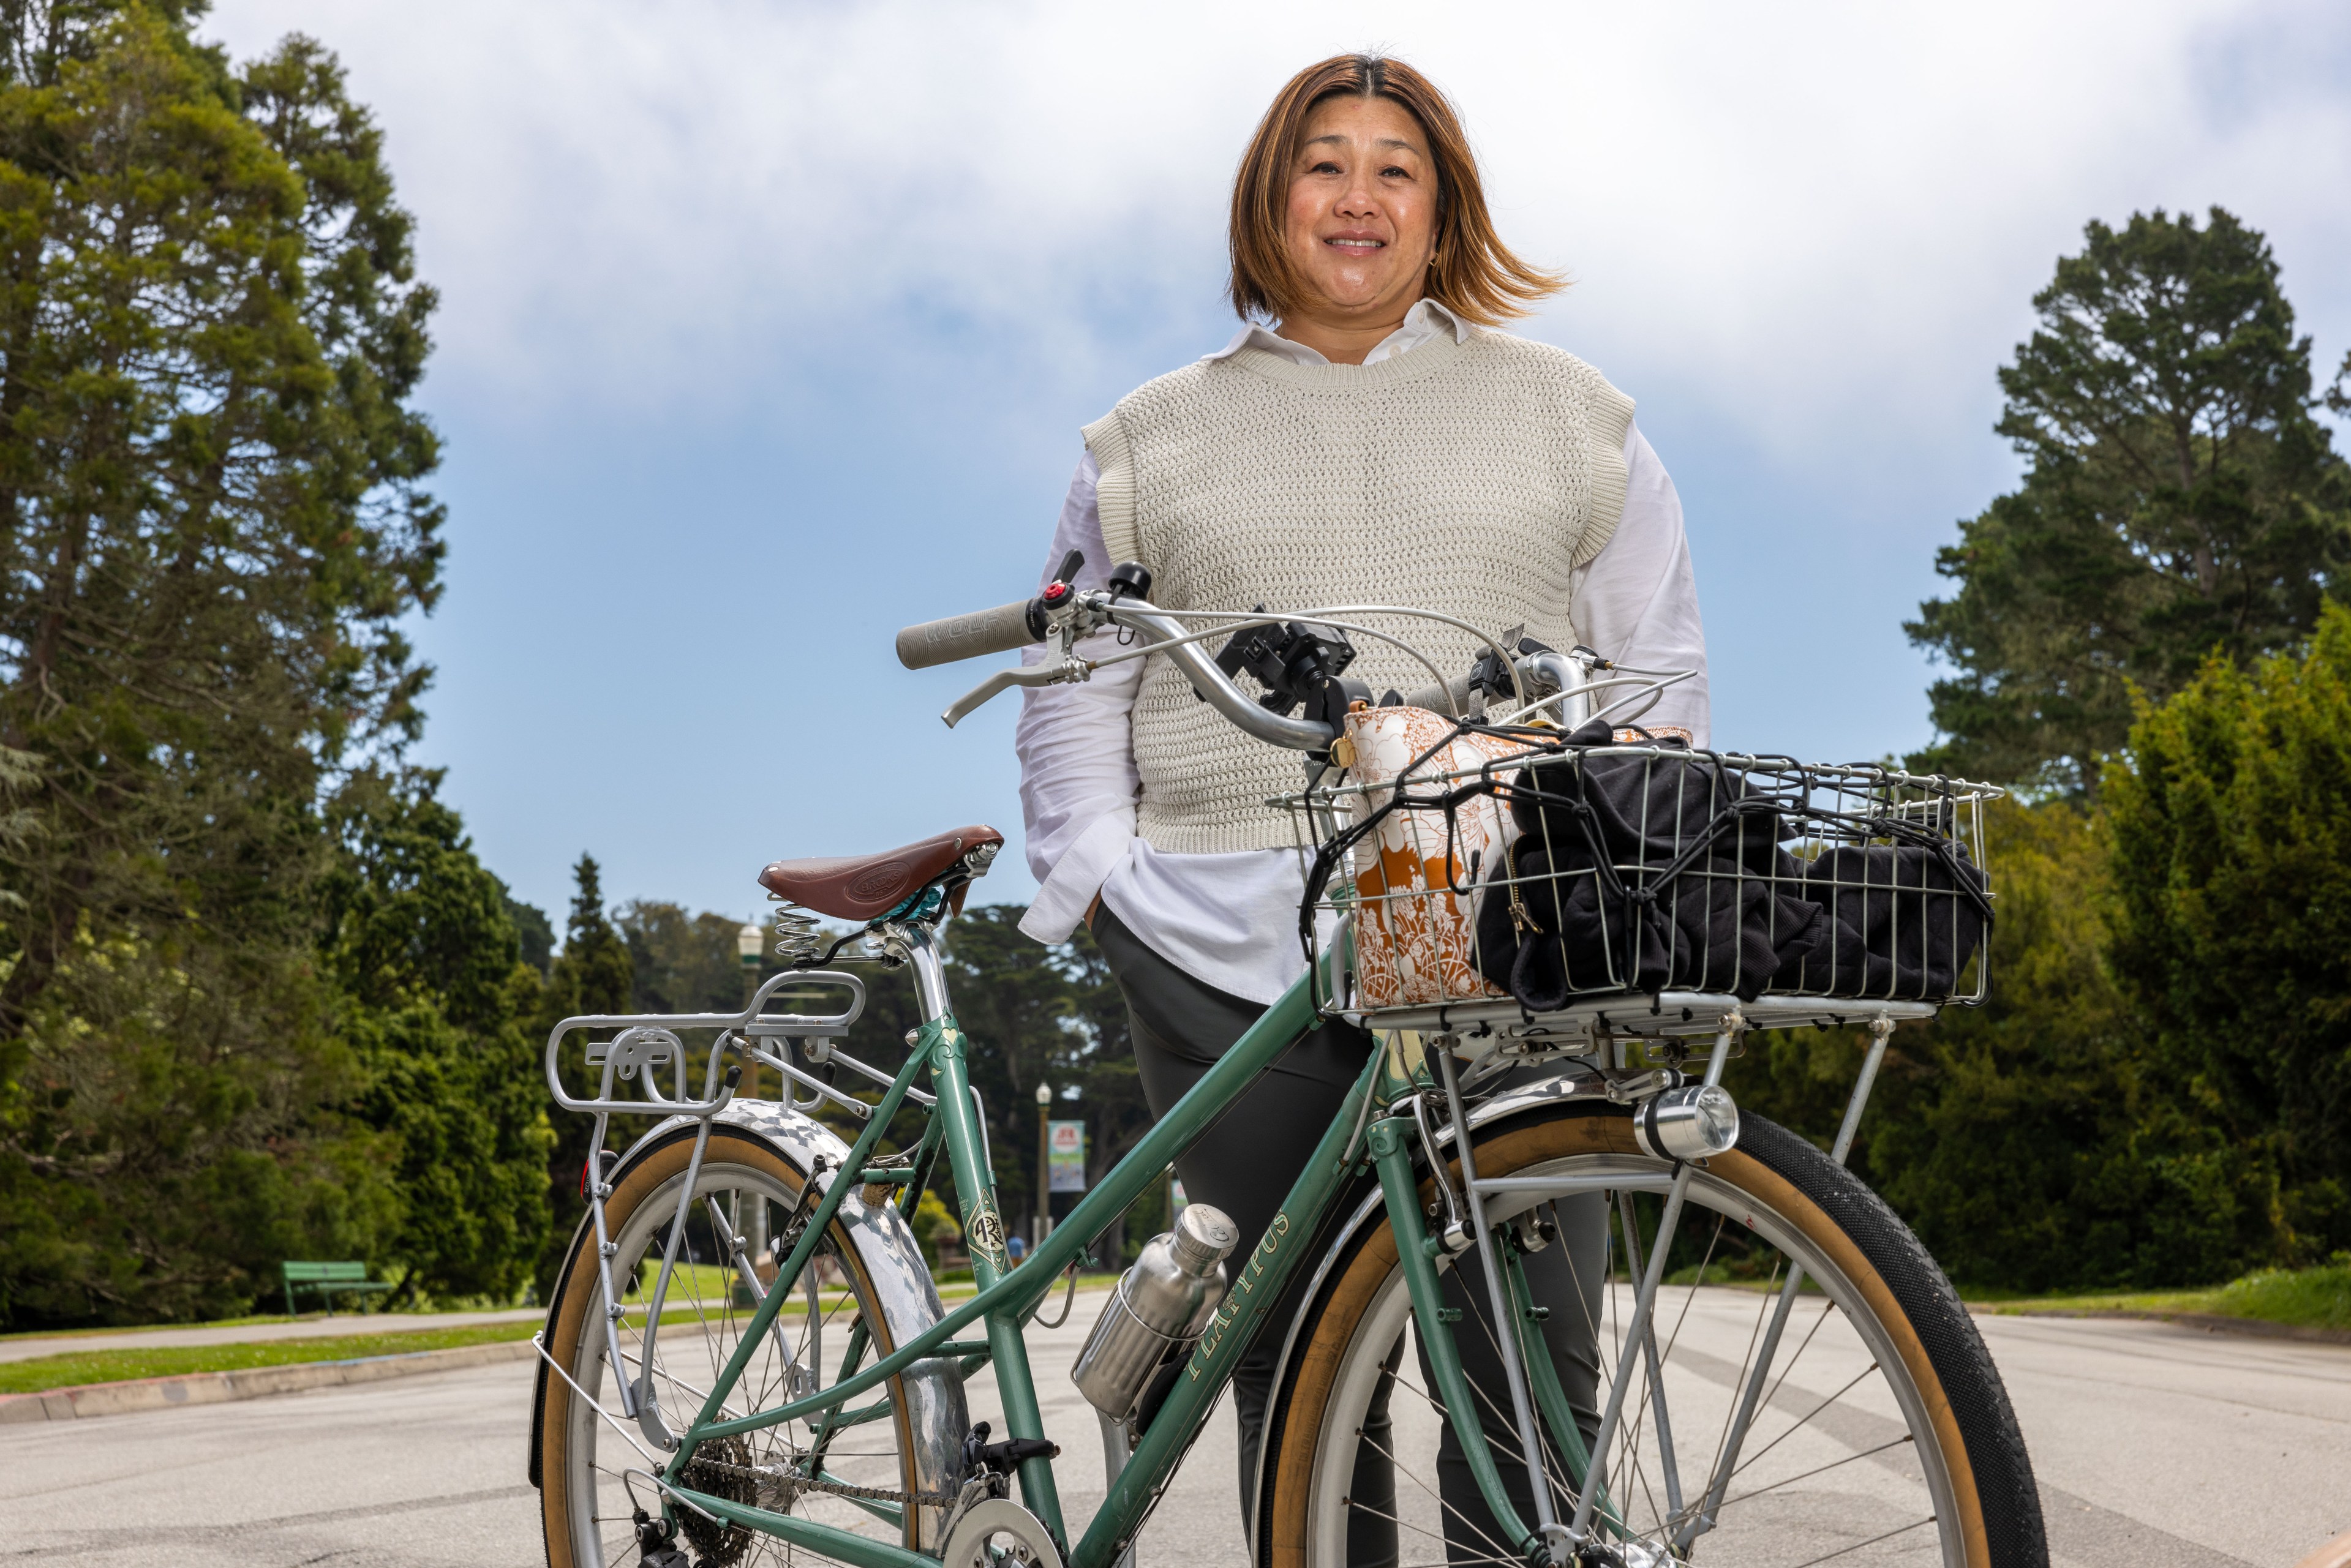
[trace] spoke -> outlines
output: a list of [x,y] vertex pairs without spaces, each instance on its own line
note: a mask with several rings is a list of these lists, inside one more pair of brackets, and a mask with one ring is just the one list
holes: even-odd
[[1630,1468],[1632,1479],[1638,1487],[1649,1509],[1653,1522],[1661,1522],[1663,1511],[1659,1507],[1654,1491],[1650,1485],[1635,1448],[1628,1440],[1627,1447],[1627,1458]]
[[[1626,1402],[1631,1413],[1620,1440],[1619,1467],[1612,1478],[1628,1475],[1647,1501],[1653,1521],[1664,1516],[1641,1461],[1640,1442],[1653,1407],[1662,1404],[1663,1393],[1655,1350],[1655,1320],[1653,1315],[1638,1368],[1641,1385],[1637,1396],[1628,1392]],[[1614,1207],[1624,1227],[1628,1280],[1637,1279],[1643,1267],[1638,1241],[1637,1216],[1632,1193],[1618,1191]],[[1634,1351],[1630,1345],[1619,1345],[1616,1365],[1625,1367]],[[1675,1490],[1668,1467],[1668,1500]],[[1661,1464],[1670,1467],[1670,1457],[1661,1456]],[[1668,1430],[1661,1420],[1660,1432]]]
[[[1408,1467],[1398,1464],[1394,1455],[1358,1429],[1359,1441],[1388,1459],[1392,1469],[1407,1477],[1447,1512],[1460,1520],[1463,1525],[1474,1533],[1488,1546],[1499,1553],[1504,1550],[1487,1531],[1448,1502]],[[1351,1498],[1346,1500],[1348,1506],[1364,1508],[1365,1511],[1377,1512],[1365,1505],[1355,1503]]]
[[[1643,1384],[1640,1403],[1633,1406],[1634,1414],[1630,1424],[1620,1438],[1617,1478],[1629,1477],[1631,1482],[1637,1487],[1647,1502],[1653,1521],[1658,1519],[1662,1512],[1641,1460],[1640,1441],[1648,1412],[1648,1395],[1651,1385],[1647,1366],[1637,1368]],[[1611,1486],[1611,1495],[1617,1495],[1622,1489]]]
[[1663,1358],[1669,1359],[1694,1300],[1697,1290],[1704,1283],[1706,1272],[1727,1223],[1727,1216],[1719,1214],[1715,1228],[1702,1257],[1697,1276],[1687,1292],[1662,1354]]
[[[1614,1226],[1604,1224],[1604,1312],[1610,1325],[1609,1333],[1596,1340],[1595,1345],[1613,1348],[1620,1346],[1621,1315],[1614,1275],[1616,1250],[1614,1246]],[[1613,1386],[1621,1360],[1621,1354],[1602,1366],[1602,1387]],[[1607,1195],[1612,1218],[1614,1207],[1614,1193]]]
[[[703,1307],[698,1283],[688,1291],[688,1303],[702,1329],[702,1335],[706,1352],[714,1336],[706,1313]],[[692,1248],[689,1240],[680,1249],[686,1254],[685,1264],[688,1279],[698,1281],[699,1276],[692,1260]],[[720,1368],[715,1362],[710,1372],[714,1382]],[[674,1276],[672,1283],[674,1289],[676,1281]],[[665,1364],[662,1369],[666,1374]]]
[[1807,1561],[1797,1568],[1813,1568],[1817,1564],[1864,1548],[1936,1521],[1936,1516],[1930,1514],[1924,1519],[1842,1549]]
[[1834,1394],[1830,1396],[1743,1462],[1732,1472],[1734,1476],[1742,1473],[1771,1450],[1797,1431],[1877,1369],[1877,1364],[1874,1361]]
[[[669,1371],[665,1357],[657,1361],[653,1373],[666,1384],[677,1389],[682,1389],[697,1400],[707,1399],[707,1391]],[[728,1419],[740,1418],[742,1414],[732,1406],[722,1402],[721,1412]],[[641,1358],[623,1349],[623,1358],[632,1364],[642,1366]]]
[[[1573,1490],[1562,1486],[1564,1479],[1563,1460],[1560,1469],[1554,1469],[1551,1461],[1555,1456],[1550,1437],[1538,1416],[1537,1429],[1539,1450],[1543,1458],[1544,1480],[1552,1489],[1572,1499]],[[1472,1298],[1471,1309],[1499,1364],[1502,1359],[1495,1328],[1485,1318],[1484,1310],[1476,1304],[1474,1292],[1465,1291],[1464,1295]],[[1489,1445],[1522,1470],[1526,1462],[1524,1452],[1513,1447],[1508,1447],[1489,1437]],[[1470,1386],[1499,1421],[1508,1426],[1515,1426],[1515,1418],[1506,1418],[1498,1405],[1473,1382]],[[1527,1354],[1549,1354],[1548,1343],[1536,1334],[1534,1349]]]
[[[1440,1541],[1444,1539],[1441,1534],[1429,1531],[1426,1527],[1403,1520],[1400,1516],[1384,1513],[1366,1503],[1358,1501],[1350,1496],[1341,1500],[1343,1506],[1385,1521],[1421,1535]],[[1489,1557],[1470,1560],[1499,1562],[1514,1560],[1499,1557]]]
[[[1588,1301],[1573,1250],[1569,1249],[1565,1254],[1576,1302],[1594,1348],[1594,1364],[1604,1386],[1607,1377],[1607,1368],[1600,1364],[1601,1336],[1600,1326]],[[1604,1275],[1600,1282],[1604,1298],[1611,1295],[1607,1258],[1614,1242],[1604,1222]],[[1552,1224],[1563,1239],[1564,1228],[1558,1210],[1557,1200],[1553,1199],[1550,1204]]]
[[1821,1328],[1836,1310],[1834,1301],[1824,1301],[1823,1310],[1800,1344],[1797,1351],[1782,1370],[1780,1377],[1758,1406],[1759,1410],[1768,1407]]
[[1866,1458],[1915,1441],[1913,1437],[1906,1432],[1903,1436],[1872,1448],[1856,1451],[1812,1469],[1727,1500],[1721,1506],[1726,1509],[1738,1502],[1760,1496],[1863,1458]]
[[1750,1341],[1740,1361],[1737,1375],[1730,1385],[1734,1396],[1727,1402],[1725,1418],[1713,1457],[1708,1468],[1708,1490],[1700,1492],[1701,1498],[1710,1492],[1716,1471],[1719,1469],[1740,1404],[1739,1394],[1745,1386],[1765,1322],[1769,1316],[1776,1296],[1782,1260],[1775,1260],[1771,1276],[1759,1301],[1758,1311],[1751,1329]]
[[[1478,1424],[1478,1429],[1489,1447],[1498,1453],[1513,1458],[1522,1466],[1524,1458],[1517,1454],[1515,1449],[1506,1447],[1485,1429],[1482,1421]],[[1446,1407],[1431,1395],[1398,1375],[1396,1379],[1397,1385],[1405,1387],[1418,1395],[1440,1416],[1447,1416]],[[1470,1384],[1470,1390],[1499,1419],[1500,1413],[1492,1402],[1475,1384]]]

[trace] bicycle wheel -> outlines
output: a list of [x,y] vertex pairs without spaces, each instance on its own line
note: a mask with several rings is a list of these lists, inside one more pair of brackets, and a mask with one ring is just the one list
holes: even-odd
[[[1663,1192],[1675,1167],[1640,1150],[1627,1111],[1592,1101],[1534,1109],[1480,1128],[1475,1146],[1479,1176],[1561,1177],[1561,1185],[1489,1198],[1489,1223],[1522,1235],[1569,1191],[1609,1190],[1612,1214],[1596,1328],[1603,1390],[1630,1350],[1635,1370],[1606,1467],[1604,1494],[1615,1522],[1597,1537],[1628,1565],[1714,1560],[1743,1564],[1936,1563],[1964,1568],[2045,1568],[2047,1555],[2036,1489],[2010,1404],[1979,1336],[1939,1269],[1883,1201],[1809,1144],[1761,1117],[1745,1117],[1738,1147],[1694,1169],[1653,1319],[1654,1376],[1646,1345],[1624,1343],[1638,1281],[1625,1265],[1625,1215],[1642,1257],[1655,1239],[1660,1200],[1613,1196]],[[1410,1344],[1411,1311],[1389,1225],[1376,1210],[1342,1247],[1303,1313],[1270,1416],[1259,1490],[1258,1562],[1266,1568],[1342,1568],[1351,1518],[1366,1509],[1393,1521],[1403,1563],[1522,1562],[1481,1510],[1447,1505],[1436,1480],[1442,1416]],[[1350,1496],[1366,1419],[1385,1375],[1395,1474],[1393,1513]],[[1728,1440],[1792,1265],[1804,1274],[1742,1441]],[[1485,1413],[1497,1466],[1524,1480],[1526,1462],[1505,1404]],[[1559,1443],[1544,1436],[1544,1467],[1559,1520],[1573,1517],[1575,1488]],[[1458,1335],[1493,1334],[1483,1288],[1468,1293]]]
[[[945,1509],[923,1487],[946,1457],[934,1452],[946,1428],[962,1429],[959,1388],[951,1413],[931,1419],[943,1364],[928,1362],[849,1401],[844,1419],[782,1424],[702,1445],[678,1481],[690,1489],[912,1548],[936,1548]],[[636,1558],[635,1510],[664,1512],[649,1473],[670,1458],[623,1416],[610,1369],[592,1230],[583,1229],[559,1281],[548,1350],[580,1393],[557,1376],[545,1379],[539,1474],[549,1568],[610,1568]],[[765,1141],[723,1125],[712,1130],[666,1298],[650,1383],[665,1422],[680,1431],[692,1420],[743,1338],[754,1299],[728,1253],[726,1235],[779,1237],[802,1193],[804,1175]],[[895,1347],[891,1314],[846,1221],[836,1219],[772,1332],[758,1343],[725,1408],[732,1416],[774,1408],[872,1364]],[[622,1293],[620,1347],[629,1378],[636,1378],[645,1319],[695,1145],[688,1126],[639,1152],[616,1175],[606,1209],[615,1287]],[[823,1555],[740,1527],[722,1527],[678,1505],[679,1541],[698,1568],[826,1561]]]

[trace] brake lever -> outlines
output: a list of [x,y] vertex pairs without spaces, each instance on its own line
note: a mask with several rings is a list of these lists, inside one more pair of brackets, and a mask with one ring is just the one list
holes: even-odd
[[960,698],[940,716],[950,729],[967,716],[1012,687],[1038,687],[1088,678],[1091,670],[1082,663],[1068,662],[1057,664],[1016,666],[997,672]]

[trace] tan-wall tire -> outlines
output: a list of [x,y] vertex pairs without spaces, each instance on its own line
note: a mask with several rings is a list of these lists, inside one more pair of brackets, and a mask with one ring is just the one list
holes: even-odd
[[[571,1524],[573,1482],[569,1450],[576,1396],[561,1378],[548,1376],[538,1424],[543,1532],[549,1568],[603,1568],[603,1564],[579,1563]],[[559,1275],[547,1349],[556,1364],[578,1376],[582,1333],[601,1325],[602,1304],[591,1227],[584,1227]],[[613,1194],[606,1200],[607,1231],[618,1238],[646,1198],[684,1174],[691,1161],[695,1139],[689,1127],[641,1152],[615,1175]],[[713,1127],[704,1158],[703,1178],[734,1166],[764,1175],[795,1196],[802,1189],[806,1176],[765,1142],[724,1125]],[[852,1289],[861,1301],[872,1302],[875,1295],[848,1233],[836,1224],[831,1233],[835,1256],[851,1272]],[[914,1481],[900,1381],[894,1377],[884,1383],[895,1406],[902,1488],[914,1490]],[[877,1360],[895,1350],[882,1313],[866,1313]],[[607,1428],[604,1436],[617,1445],[622,1440]]]
[[[1921,1245],[1875,1194],[1809,1144],[1762,1118],[1748,1116],[1738,1149],[1708,1162],[1705,1170],[1779,1217],[1837,1268],[1885,1331],[1921,1402],[1947,1469],[1966,1568],[2046,1568],[2047,1553],[2037,1493],[2011,1409],[1971,1321]],[[1309,1549],[1311,1494],[1326,1409],[1358,1328],[1397,1268],[1395,1238],[1384,1217],[1374,1212],[1304,1309],[1304,1322],[1269,1412],[1257,1517],[1259,1568],[1310,1568],[1319,1555]],[[1579,1155],[1642,1159],[1628,1113],[1602,1103],[1580,1102],[1547,1107],[1479,1131],[1478,1174],[1489,1178]]]

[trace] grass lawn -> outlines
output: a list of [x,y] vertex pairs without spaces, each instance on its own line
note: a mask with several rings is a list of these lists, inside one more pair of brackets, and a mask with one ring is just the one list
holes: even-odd
[[[2187,1314],[2242,1318],[2291,1325],[2351,1331],[2351,1256],[2339,1255],[2335,1262],[2299,1270],[2274,1270],[2256,1272],[2222,1286],[2155,1291],[2088,1293],[2033,1296],[1991,1288],[1959,1287],[1959,1294],[1970,1306],[1996,1314],[2031,1315],[2116,1314],[2160,1318]],[[1718,1264],[1708,1268],[1704,1284],[1760,1291],[1767,1288],[1768,1281],[1741,1277]],[[1666,1283],[1678,1287],[1698,1282],[1697,1264],[1672,1272]]]
[[2292,1325],[2351,1331],[2351,1259],[2338,1254],[2338,1260],[2309,1269],[2262,1270],[2221,1286],[2196,1290],[2025,1297],[1996,1291],[1962,1291],[1964,1298],[1998,1314],[2115,1312],[2159,1317],[2187,1313],[2243,1318]]
[[[93,1384],[423,1352],[477,1344],[528,1340],[539,1329],[538,1319],[452,1328],[402,1331],[388,1326],[349,1335],[175,1347],[160,1346],[95,1349],[0,1364],[0,1396]],[[975,1290],[967,1278],[941,1284],[945,1300],[969,1299]],[[693,1311],[673,1306],[664,1312],[664,1326],[695,1322]],[[1108,1286],[1115,1275],[1081,1275],[1081,1288]],[[825,1291],[826,1306],[836,1307],[847,1299],[845,1291]],[[360,1321],[381,1325],[397,1322],[396,1315],[380,1315]],[[1057,1314],[1058,1301],[1047,1302],[1048,1318]],[[291,1321],[266,1318],[238,1322]]]
[[[161,1328],[182,1329],[243,1327],[254,1325],[303,1323],[326,1320],[329,1315],[320,1310],[291,1316],[279,1312],[199,1322],[62,1329],[49,1328],[17,1331],[0,1334],[0,1343],[30,1338],[91,1338],[140,1333]],[[355,1309],[335,1312],[332,1317],[359,1324],[400,1321],[404,1313],[362,1313]],[[435,1313],[462,1312],[485,1313],[522,1310],[518,1307],[433,1308]]]
[[510,1322],[409,1333],[396,1332],[197,1346],[93,1350],[0,1364],[0,1395],[22,1394],[89,1384],[403,1354],[530,1338],[536,1324]]

